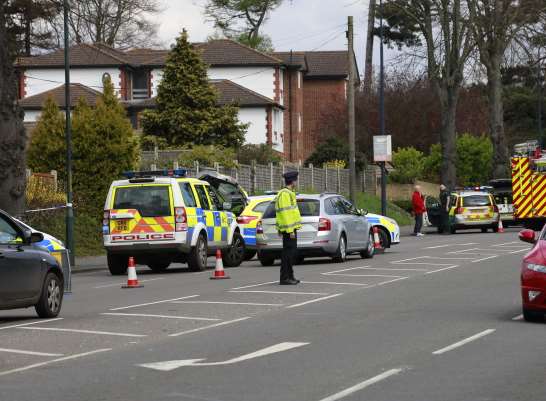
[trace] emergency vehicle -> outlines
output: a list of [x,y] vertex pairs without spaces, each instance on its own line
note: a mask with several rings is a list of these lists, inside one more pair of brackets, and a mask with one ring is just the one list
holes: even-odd
[[103,237],[109,269],[112,275],[126,274],[129,257],[134,257],[137,264],[145,264],[154,271],[164,271],[172,262],[187,263],[191,271],[204,271],[207,267],[207,257],[214,254],[217,249],[221,249],[224,264],[228,267],[236,267],[242,263],[245,251],[245,244],[233,210],[243,210],[246,204],[246,193],[232,180],[213,172],[204,174],[199,178],[189,178],[185,169],[133,172],[124,173],[126,179],[114,181],[111,185],[105,203],[103,221]]
[[546,220],[546,154],[541,150],[537,141],[529,141],[515,146],[514,151],[514,155],[511,160],[512,180],[512,190],[514,217],[517,223],[521,223],[527,228],[533,229],[537,231],[541,230]]

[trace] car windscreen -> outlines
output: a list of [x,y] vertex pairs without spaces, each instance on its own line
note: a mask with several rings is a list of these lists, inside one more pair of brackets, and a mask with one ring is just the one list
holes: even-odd
[[487,195],[470,195],[472,196],[467,196],[463,197],[463,207],[474,207],[487,206],[491,206],[491,200],[489,196]]
[[142,217],[150,217],[171,216],[171,207],[170,202],[169,187],[165,185],[148,185],[142,186],[121,187],[116,189],[115,194],[113,209],[137,209]]
[[254,212],[263,214],[269,205],[271,201],[263,201],[265,202],[261,202],[254,206],[255,207],[251,210]]
[[[313,199],[297,199],[297,203],[300,213],[301,217],[308,217],[319,216],[320,212],[320,201]],[[276,202],[272,201],[267,208],[262,218],[275,218],[276,216],[275,207],[275,203]]]

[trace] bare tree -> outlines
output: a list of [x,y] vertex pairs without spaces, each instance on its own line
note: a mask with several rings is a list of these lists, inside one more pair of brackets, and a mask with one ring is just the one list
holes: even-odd
[[364,83],[364,92],[366,96],[370,96],[371,92],[373,76],[373,59],[374,39],[375,17],[376,0],[369,0],[368,19],[366,38],[365,68]]

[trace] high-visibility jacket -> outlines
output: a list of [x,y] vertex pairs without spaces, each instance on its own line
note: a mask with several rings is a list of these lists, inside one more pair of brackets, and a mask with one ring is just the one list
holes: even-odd
[[286,233],[291,233],[297,230],[301,229],[301,216],[297,204],[295,192],[287,188],[283,188],[278,194],[275,200],[276,218],[276,227],[279,232]]

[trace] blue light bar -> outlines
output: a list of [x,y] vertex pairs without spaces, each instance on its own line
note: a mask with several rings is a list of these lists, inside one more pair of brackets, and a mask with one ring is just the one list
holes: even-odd
[[187,169],[163,169],[165,170],[145,171],[128,171],[121,174],[126,178],[129,179],[148,177],[164,177],[183,178],[187,176]]

